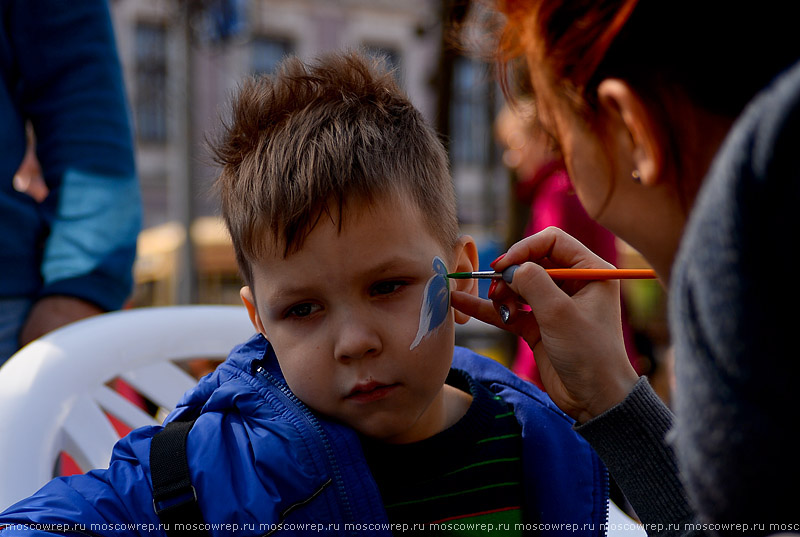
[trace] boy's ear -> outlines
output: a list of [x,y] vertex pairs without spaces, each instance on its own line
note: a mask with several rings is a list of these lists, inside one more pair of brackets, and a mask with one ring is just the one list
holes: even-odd
[[[454,250],[455,267],[450,271],[455,272],[472,272],[478,270],[479,263],[477,247],[473,237],[466,235],[462,235],[459,240]],[[450,279],[450,288],[478,296],[478,280],[474,279]],[[460,324],[466,323],[471,317],[455,310],[455,321]]]
[[251,288],[248,286],[243,286],[240,291],[240,296],[255,329],[265,337],[266,337],[266,333],[255,303],[255,300]]
[[631,159],[631,171],[636,170],[643,185],[655,185],[663,179],[665,147],[660,136],[661,131],[659,122],[653,116],[650,110],[635,91],[624,81],[617,79],[605,79],[599,84],[597,92],[600,104],[605,110],[609,119],[607,127],[611,129],[613,139],[621,145],[617,150],[627,154]]

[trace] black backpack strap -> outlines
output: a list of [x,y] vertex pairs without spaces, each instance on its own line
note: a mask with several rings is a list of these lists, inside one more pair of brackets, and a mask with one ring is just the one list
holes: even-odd
[[191,482],[186,451],[186,440],[195,420],[170,422],[152,438],[150,452],[150,468],[153,487],[153,507],[160,520],[168,537],[178,536],[185,537],[210,537],[202,516],[196,491]]

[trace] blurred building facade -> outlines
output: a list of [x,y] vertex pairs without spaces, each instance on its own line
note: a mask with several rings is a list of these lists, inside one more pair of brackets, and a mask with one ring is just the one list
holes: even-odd
[[[216,172],[204,147],[206,137],[213,134],[229,97],[243,77],[255,73],[270,73],[284,55],[292,53],[307,59],[327,50],[360,47],[386,56],[396,68],[398,78],[414,103],[433,124],[446,131],[463,227],[488,245],[503,233],[495,229],[506,200],[505,174],[497,159],[491,129],[499,100],[493,79],[486,65],[458,54],[449,65],[449,77],[442,77],[443,22],[455,6],[453,1],[425,0],[182,0],[110,0],[137,136],[137,155],[145,206],[145,226],[149,231],[167,225],[166,235],[172,247],[184,239],[175,237],[174,223],[181,224],[216,215],[217,205],[211,187]],[[182,292],[177,284],[170,302],[187,302],[202,299],[194,292]],[[444,94],[448,101],[445,124],[440,120],[440,98]]]

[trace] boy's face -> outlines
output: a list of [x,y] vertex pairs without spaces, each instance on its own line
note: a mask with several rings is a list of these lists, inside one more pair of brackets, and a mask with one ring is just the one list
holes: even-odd
[[[448,271],[476,271],[477,257],[474,241],[464,236],[454,249],[445,249],[427,228],[416,206],[400,198],[387,202],[371,203],[369,209],[345,209],[343,229],[324,215],[306,239],[301,249],[285,258],[273,253],[253,265],[253,288],[244,287],[241,294],[256,328],[271,342],[289,387],[308,407],[348,425],[364,435],[398,444],[424,439],[445,428],[448,411],[448,395],[443,385],[451,364],[454,344],[454,314],[448,304],[439,320],[420,319],[426,285],[435,275],[434,259],[442,259]],[[461,291],[477,288],[472,280],[459,281]],[[441,276],[434,279],[433,286],[447,281]]]

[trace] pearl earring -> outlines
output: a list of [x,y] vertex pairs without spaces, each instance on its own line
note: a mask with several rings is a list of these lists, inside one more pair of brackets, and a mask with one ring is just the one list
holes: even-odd
[[638,169],[634,169],[631,173],[631,176],[634,182],[639,183],[641,183],[641,175]]

